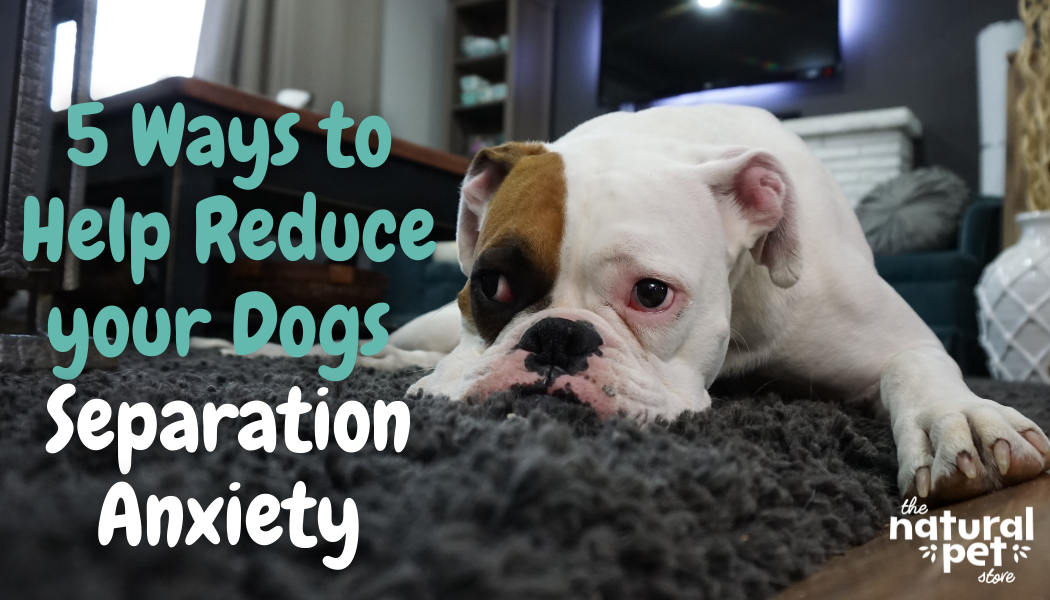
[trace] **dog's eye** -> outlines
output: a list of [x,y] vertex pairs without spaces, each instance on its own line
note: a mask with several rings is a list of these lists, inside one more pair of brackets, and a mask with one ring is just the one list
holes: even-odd
[[488,298],[495,301],[503,303],[509,303],[513,301],[514,297],[506,277],[497,273],[486,273],[479,276],[479,283],[482,293]]
[[632,309],[648,312],[656,312],[667,308],[673,300],[673,292],[666,283],[653,279],[643,279],[636,283],[632,292],[631,305]]

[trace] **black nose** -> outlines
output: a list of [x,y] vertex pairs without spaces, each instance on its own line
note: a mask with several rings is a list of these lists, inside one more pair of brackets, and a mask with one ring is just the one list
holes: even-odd
[[600,348],[604,341],[593,325],[586,321],[572,321],[562,318],[549,317],[539,321],[529,328],[521,337],[518,347],[531,353],[525,360],[525,368],[534,372],[562,371],[571,375],[586,369],[587,365],[587,357],[594,354],[601,355]]

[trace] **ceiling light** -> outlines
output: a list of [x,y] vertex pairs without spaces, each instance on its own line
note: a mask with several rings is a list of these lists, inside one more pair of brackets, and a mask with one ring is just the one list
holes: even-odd
[[719,6],[723,3],[723,0],[697,0],[697,4],[702,8],[707,9],[711,9],[715,8]]

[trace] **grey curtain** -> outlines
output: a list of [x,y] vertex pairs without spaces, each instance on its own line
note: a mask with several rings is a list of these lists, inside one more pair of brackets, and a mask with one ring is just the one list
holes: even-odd
[[342,101],[347,115],[376,114],[379,103],[382,14],[383,0],[207,0],[195,68],[195,76],[270,97],[285,88],[304,89],[314,94],[314,108],[326,113],[334,100]]

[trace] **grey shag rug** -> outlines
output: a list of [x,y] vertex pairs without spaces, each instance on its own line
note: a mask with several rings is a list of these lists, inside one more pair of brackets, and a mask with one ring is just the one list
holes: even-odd
[[[585,406],[549,397],[499,398],[475,407],[429,398],[410,400],[412,430],[404,452],[376,452],[370,443],[359,453],[347,454],[332,442],[325,451],[296,454],[286,451],[281,434],[275,453],[243,451],[235,439],[244,420],[222,422],[216,451],[168,452],[157,442],[146,452],[136,452],[129,475],[120,476],[114,446],[95,453],[82,447],[77,436],[57,455],[43,449],[56,428],[46,409],[46,399],[61,382],[49,374],[0,372],[0,597],[21,599],[353,599],[766,598],[803,578],[829,558],[876,536],[896,509],[895,452],[888,425],[827,402],[785,401],[773,395],[717,399],[712,410],[645,427],[618,417],[601,423]],[[121,529],[105,548],[96,540],[99,514],[107,489],[121,479],[133,485],[143,511],[149,494],[198,499],[205,506],[216,497],[230,498],[229,483],[239,481],[242,504],[261,493],[287,498],[295,481],[304,480],[310,497],[355,500],[360,514],[360,541],[354,562],[342,572],[323,567],[321,556],[340,553],[340,543],[299,550],[288,541],[286,510],[278,521],[286,533],[272,546],[258,546],[244,535],[235,547],[225,541],[224,511],[216,521],[223,542],[216,546],[202,538],[193,545],[129,547]],[[329,385],[328,405],[354,399],[370,407],[376,399],[397,400],[416,376],[359,371],[340,384],[327,384],[316,373],[317,361],[244,359],[197,352],[189,357],[124,358],[118,372],[90,372],[80,376],[65,412],[74,416],[87,398],[102,398],[111,403],[147,401],[158,407],[177,398],[200,408],[205,403],[283,402],[291,385],[303,387],[305,402],[315,403],[317,387]],[[1017,407],[1045,427],[1050,424],[1046,387],[973,382],[976,392]],[[315,508],[306,513],[306,532],[317,536]],[[312,439],[312,411],[301,423],[302,439]]]

